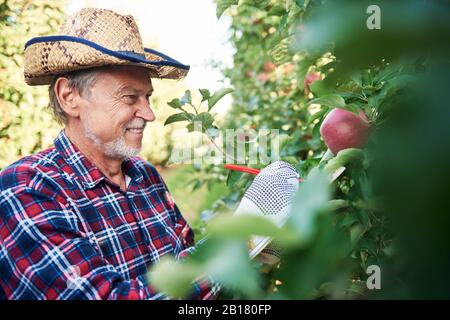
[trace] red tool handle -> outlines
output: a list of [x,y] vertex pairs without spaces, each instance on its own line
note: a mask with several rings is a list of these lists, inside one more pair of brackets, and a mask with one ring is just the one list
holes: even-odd
[[248,167],[231,164],[225,164],[224,168],[225,167],[227,169],[237,171],[244,172],[257,175],[260,171],[260,169],[256,169]]

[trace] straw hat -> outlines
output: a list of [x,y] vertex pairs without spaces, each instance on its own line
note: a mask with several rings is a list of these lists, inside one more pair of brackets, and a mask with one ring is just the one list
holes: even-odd
[[181,79],[187,75],[189,67],[157,51],[143,47],[141,36],[133,16],[127,15],[121,15],[107,9],[85,8],[76,13],[65,21],[61,27],[58,35],[32,38],[25,45],[25,61],[24,74],[26,83],[30,85],[43,85],[50,84],[54,77],[72,71],[108,65],[130,65],[148,68],[151,77],[156,78]]

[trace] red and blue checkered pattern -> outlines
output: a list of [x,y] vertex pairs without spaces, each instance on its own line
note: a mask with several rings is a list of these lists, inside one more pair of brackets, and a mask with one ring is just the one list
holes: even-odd
[[[150,266],[161,257],[169,254],[181,259],[194,248],[193,232],[172,200],[164,182],[154,167],[139,157],[131,157],[122,163],[123,172],[131,178],[126,193],[102,174],[70,141],[62,130],[55,140],[55,146],[20,160],[0,172],[0,292],[0,297],[11,299],[169,299],[164,293],[157,291],[147,279],[146,274]],[[217,293],[218,287],[205,280],[193,284],[191,299],[212,299]]]

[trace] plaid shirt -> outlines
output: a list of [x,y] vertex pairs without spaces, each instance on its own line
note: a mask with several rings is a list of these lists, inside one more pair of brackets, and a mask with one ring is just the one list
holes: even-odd
[[[164,255],[171,254],[178,258],[185,256],[193,248],[193,232],[172,200],[164,182],[154,167],[139,157],[133,157],[124,161],[122,165],[123,172],[131,178],[126,193],[107,178],[73,145],[62,130],[55,140],[55,146],[20,160],[0,172],[0,298],[17,299],[168,299],[165,293],[157,292],[147,279],[146,274],[150,265]],[[194,283],[191,298],[210,299],[216,295],[219,286],[210,286],[206,278]]]

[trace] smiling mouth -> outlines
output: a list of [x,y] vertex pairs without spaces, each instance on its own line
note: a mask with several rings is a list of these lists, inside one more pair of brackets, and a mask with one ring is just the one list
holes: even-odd
[[141,128],[127,128],[126,131],[128,131],[132,133],[140,134],[143,133],[144,129],[143,127]]

